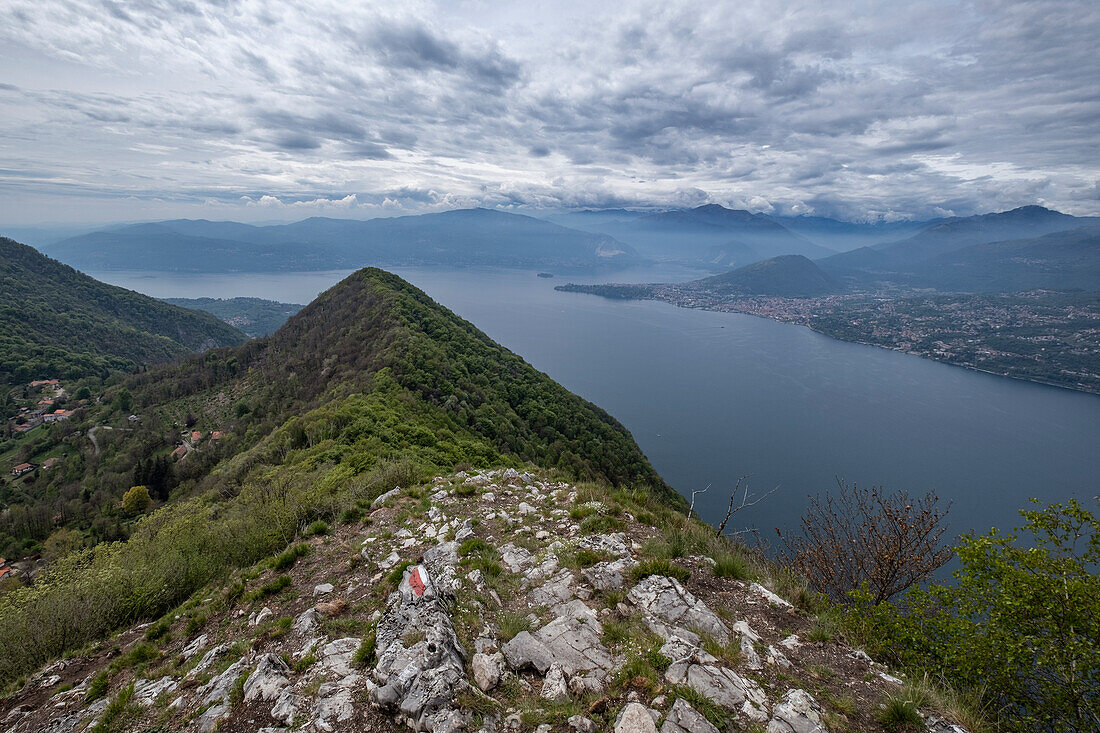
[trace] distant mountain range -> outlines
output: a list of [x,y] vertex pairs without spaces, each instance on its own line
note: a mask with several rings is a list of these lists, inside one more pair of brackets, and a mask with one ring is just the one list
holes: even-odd
[[286,225],[254,226],[230,222],[179,220],[125,226],[73,237],[46,246],[49,254],[80,268],[91,270],[144,270],[209,272],[258,272],[345,269],[368,265],[404,266],[423,265],[520,267],[564,271],[591,271],[632,264],[639,259],[634,249],[604,234],[576,230],[531,217],[482,209],[469,209],[417,216],[364,220],[313,218]]
[[104,284],[13,240],[0,237],[0,382],[97,373],[109,368],[125,369],[138,365],[162,362],[217,346],[239,345],[248,339],[246,335],[209,314],[177,307],[129,290]]
[[1008,292],[1035,289],[1071,289],[1100,290],[1100,219],[1073,217],[1034,205],[1005,212],[943,220],[904,240],[861,248],[817,261],[823,270],[847,283],[852,289],[864,289],[887,285],[965,292]]

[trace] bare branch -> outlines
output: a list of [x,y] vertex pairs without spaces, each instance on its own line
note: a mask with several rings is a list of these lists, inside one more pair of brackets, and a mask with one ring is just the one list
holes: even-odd
[[695,502],[697,495],[703,494],[707,492],[711,486],[709,483],[704,489],[700,490],[692,490],[691,500],[688,513],[689,518],[694,511]]
[[[730,502],[725,517],[717,529],[716,536],[722,536],[731,517],[739,511],[754,506],[778,490],[779,485],[759,497],[751,498],[747,480],[752,474],[739,477],[730,495]],[[737,496],[743,482],[744,486],[740,502],[736,507]],[[730,532],[734,535],[738,535],[742,532]]]

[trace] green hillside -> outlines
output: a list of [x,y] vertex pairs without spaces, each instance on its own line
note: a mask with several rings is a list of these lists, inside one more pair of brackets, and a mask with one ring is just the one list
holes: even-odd
[[173,306],[129,290],[104,284],[10,239],[0,237],[0,382],[22,382],[44,377],[71,378],[99,373],[107,369],[132,369],[135,365],[160,363],[211,347],[241,344],[246,338],[241,332],[210,315]]
[[210,313],[253,337],[267,336],[273,333],[286,322],[288,318],[298,312],[304,306],[297,304],[285,303],[253,297],[215,298],[164,298],[163,301],[178,306]]

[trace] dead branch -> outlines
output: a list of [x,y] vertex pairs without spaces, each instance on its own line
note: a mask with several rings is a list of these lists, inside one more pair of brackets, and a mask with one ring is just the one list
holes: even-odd
[[[756,505],[778,490],[778,485],[761,496],[754,498],[750,495],[747,480],[752,474],[739,477],[730,495],[730,500],[726,515],[716,531],[716,537],[722,536],[731,517],[739,511]],[[741,487],[744,482],[744,488],[739,505],[735,506],[737,500],[738,492]],[[730,533],[738,536],[741,532]]]

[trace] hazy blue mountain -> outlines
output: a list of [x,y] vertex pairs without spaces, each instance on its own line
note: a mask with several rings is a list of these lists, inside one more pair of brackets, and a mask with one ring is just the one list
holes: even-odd
[[735,269],[729,272],[691,282],[687,286],[723,295],[747,295],[793,297],[812,297],[830,294],[843,290],[841,283],[826,273],[809,259],[801,255],[782,255]]
[[1085,227],[1074,230],[1049,234],[1036,238],[979,244],[932,257],[913,269],[914,284],[934,287],[941,290],[971,292],[1010,292],[1036,289],[1100,291],[1100,227]]
[[861,247],[896,241],[913,235],[941,221],[855,222],[847,222],[825,217],[805,216],[787,216],[767,215],[772,220],[781,224],[794,233],[817,244],[841,252],[852,250]]
[[630,264],[639,259],[634,249],[606,235],[575,230],[530,217],[482,209],[470,209],[417,216],[356,220],[316,217],[286,225],[260,226],[200,220],[178,220],[129,226],[96,232],[64,240],[49,247],[50,254],[74,265],[93,270],[139,269],[200,272],[321,270],[351,268],[366,265],[429,265],[530,267],[552,270],[594,270]]

